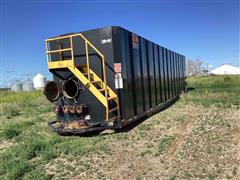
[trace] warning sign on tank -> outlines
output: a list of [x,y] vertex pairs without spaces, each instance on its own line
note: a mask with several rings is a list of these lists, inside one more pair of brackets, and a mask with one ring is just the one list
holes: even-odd
[[123,87],[122,71],[121,63],[114,63],[115,78],[115,88],[118,89],[122,89]]
[[121,73],[122,72],[121,63],[114,63],[114,69],[115,73]]

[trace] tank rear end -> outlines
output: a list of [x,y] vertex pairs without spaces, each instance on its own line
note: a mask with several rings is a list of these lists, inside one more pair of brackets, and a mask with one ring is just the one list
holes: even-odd
[[106,27],[108,28],[97,29],[79,33],[74,33],[52,38],[46,39],[46,50],[49,70],[53,75],[53,81],[49,81],[46,86],[44,92],[47,99],[54,104],[53,110],[56,115],[56,120],[48,124],[55,131],[61,134],[78,134],[95,131],[99,131],[116,126],[116,122],[120,119],[119,102],[114,82],[115,74],[113,66],[112,35],[112,31],[111,27]]

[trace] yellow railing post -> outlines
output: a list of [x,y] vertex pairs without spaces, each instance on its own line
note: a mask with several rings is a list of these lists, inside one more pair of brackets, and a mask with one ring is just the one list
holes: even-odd
[[88,48],[88,44],[86,40],[85,43],[85,49],[86,57],[87,69],[87,73],[89,82],[89,84],[91,79],[90,78],[90,68],[89,59]]
[[107,86],[106,76],[105,61],[104,56],[101,56],[102,63],[103,77],[103,83],[104,81],[103,86],[105,94],[106,102],[107,100],[106,115],[106,120],[110,119],[109,118],[109,114],[108,101]]
[[71,35],[70,37],[70,44],[71,48],[70,46],[71,51],[72,63],[72,67],[75,68],[74,54],[73,47],[73,40]]
[[[46,52],[48,52],[48,41],[45,41],[46,47]],[[50,54],[46,53],[47,59],[47,64],[49,61],[49,55]]]

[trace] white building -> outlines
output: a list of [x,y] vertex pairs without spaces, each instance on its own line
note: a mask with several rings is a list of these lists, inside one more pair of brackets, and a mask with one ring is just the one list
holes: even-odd
[[22,91],[22,82],[17,80],[17,81],[14,82],[11,86],[11,91],[17,92]]
[[240,68],[235,66],[225,64],[223,65],[222,65],[212,70],[211,69],[211,74],[220,75],[235,75],[240,74]]
[[46,78],[42,75],[40,73],[36,75],[33,79],[33,84],[35,89],[38,90],[43,90],[46,84]]

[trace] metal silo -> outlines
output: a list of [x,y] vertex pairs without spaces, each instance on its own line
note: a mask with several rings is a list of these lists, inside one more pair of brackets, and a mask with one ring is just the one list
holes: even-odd
[[11,91],[17,92],[22,91],[22,82],[20,81],[16,81],[12,84],[11,89]]
[[29,79],[27,80],[23,83],[23,91],[29,91],[27,92],[32,91],[34,90],[33,81]]
[[35,89],[38,90],[43,90],[46,84],[46,78],[42,75],[40,73],[36,75],[33,79],[33,84]]

